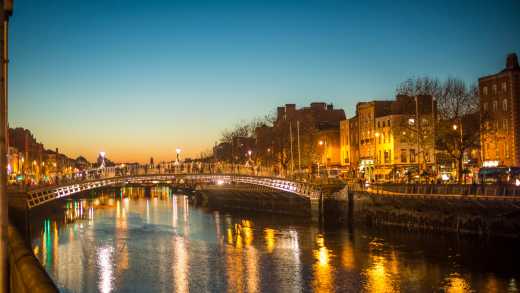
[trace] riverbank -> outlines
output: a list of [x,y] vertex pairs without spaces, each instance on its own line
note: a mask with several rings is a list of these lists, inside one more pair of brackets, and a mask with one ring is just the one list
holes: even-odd
[[403,227],[407,229],[419,230],[453,232],[465,234],[471,234],[512,237],[520,238],[520,206],[510,202],[497,200],[490,200],[482,201],[470,199],[466,200],[440,197],[435,198],[413,197],[396,197],[359,192],[351,192],[346,198],[346,219],[350,220],[357,224],[368,225],[385,225]]

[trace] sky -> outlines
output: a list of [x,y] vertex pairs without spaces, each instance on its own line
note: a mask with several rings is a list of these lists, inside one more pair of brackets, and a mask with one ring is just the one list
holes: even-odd
[[504,67],[506,55],[511,52],[520,53],[520,0],[394,1],[220,1],[64,0],[42,1],[16,1],[10,24],[9,126],[29,128],[48,149],[56,148],[72,157],[83,155],[92,161],[101,150],[114,161],[175,160],[175,148],[181,148],[183,157],[194,157],[212,147],[224,129],[230,128],[238,122],[270,114],[280,105],[295,103],[300,107],[315,101],[332,103],[351,117],[358,101],[392,98],[399,83],[412,76],[456,77],[473,84],[481,76],[495,73]]

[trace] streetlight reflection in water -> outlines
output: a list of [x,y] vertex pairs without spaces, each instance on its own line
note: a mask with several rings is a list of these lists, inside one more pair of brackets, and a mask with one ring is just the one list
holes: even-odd
[[[430,291],[434,288],[448,292],[484,291],[489,292],[517,292],[518,273],[513,269],[507,274],[494,272],[503,267],[514,267],[515,259],[502,256],[499,249],[492,257],[486,258],[486,265],[473,269],[471,264],[484,257],[482,248],[472,252],[470,242],[458,242],[453,246],[454,239],[435,239],[419,234],[364,230],[348,233],[345,228],[324,231],[305,220],[279,216],[212,210],[191,206],[188,196],[174,195],[169,188],[152,188],[150,193],[136,187],[108,192],[92,193],[87,198],[65,201],[63,214],[38,220],[33,223],[33,252],[60,287],[71,292],[95,291],[104,292],[154,292],[173,291],[264,292],[268,291],[289,292],[320,292],[363,291],[367,292]],[[470,261],[462,258],[458,247],[463,247]],[[460,262],[467,265],[462,272]]]

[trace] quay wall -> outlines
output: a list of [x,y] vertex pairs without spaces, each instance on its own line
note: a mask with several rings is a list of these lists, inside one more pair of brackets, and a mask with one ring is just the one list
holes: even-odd
[[497,200],[479,200],[469,196],[456,198],[438,196],[434,197],[410,196],[392,196],[380,195],[363,192],[348,192],[344,206],[346,211],[343,217],[355,223],[369,225],[384,225],[399,226],[416,230],[431,230],[475,234],[520,237],[520,201]]

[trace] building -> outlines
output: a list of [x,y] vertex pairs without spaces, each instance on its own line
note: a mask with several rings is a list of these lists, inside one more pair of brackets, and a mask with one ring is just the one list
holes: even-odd
[[481,125],[481,151],[484,166],[520,166],[520,70],[517,55],[513,53],[507,56],[505,69],[495,74],[479,78],[480,107]]
[[338,167],[341,165],[340,146],[340,128],[329,128],[327,129],[319,130],[316,136],[317,148],[317,153],[318,157],[317,162],[321,165],[327,167]]
[[359,153],[359,162],[358,164],[360,176],[364,178],[373,178],[375,167],[376,152],[375,125],[376,118],[390,114],[391,110],[392,101],[372,101],[370,102],[361,102],[356,105],[356,114],[358,121],[358,127],[359,139],[358,143]]
[[422,96],[412,97],[400,95],[393,101],[375,101],[358,103],[356,107],[356,116],[341,122],[340,131],[340,149],[341,165],[348,169],[351,176],[357,176],[370,180],[397,180],[409,177],[413,174],[417,175],[419,170],[432,171],[435,163],[434,159],[433,122],[436,105],[431,96]]
[[295,104],[288,104],[277,108],[277,114],[273,122],[272,126],[262,125],[255,129],[255,139],[256,153],[253,157],[257,164],[267,167],[272,167],[277,172],[284,173],[292,170],[296,172],[300,169],[304,172],[314,169],[319,165],[330,167],[340,165],[340,154],[339,131],[340,121],[345,119],[344,109],[335,109],[333,105],[320,102],[316,102],[307,107],[297,108]]

